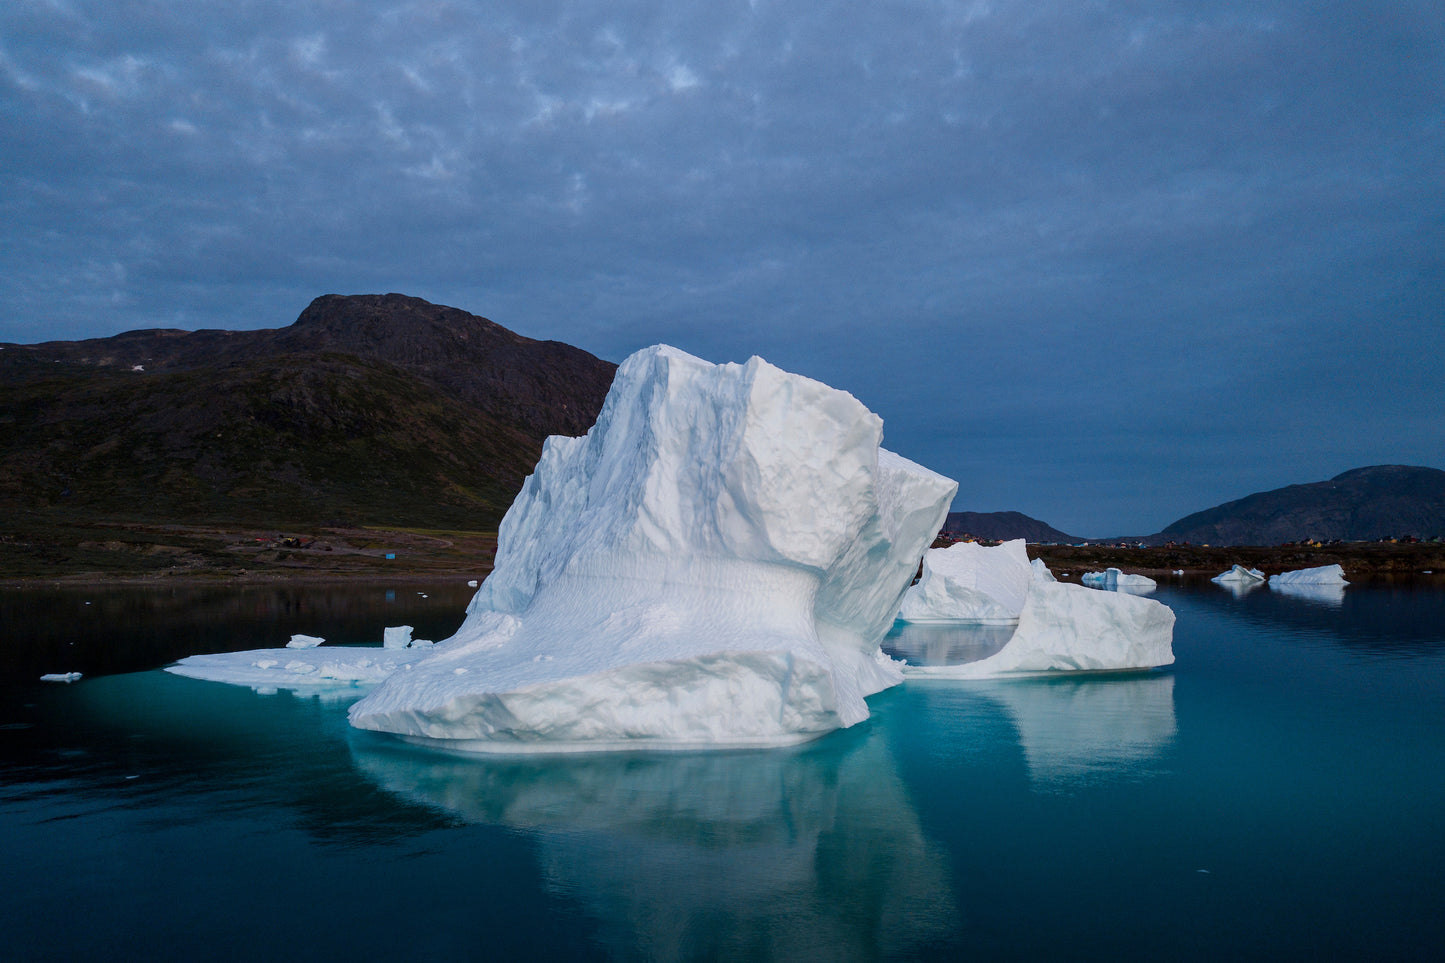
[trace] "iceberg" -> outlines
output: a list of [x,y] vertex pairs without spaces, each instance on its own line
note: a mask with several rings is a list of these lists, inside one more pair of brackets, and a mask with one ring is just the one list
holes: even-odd
[[311,648],[319,646],[325,641],[324,638],[299,634],[293,634],[286,645],[287,648],[296,649]]
[[989,548],[972,542],[960,542],[948,547],[928,550],[923,558],[921,580],[906,591],[897,617],[907,622],[964,621],[991,623],[1017,621],[1034,575],[1026,550],[1025,539],[1016,539]]
[[1041,558],[1036,558],[1031,561],[1033,581],[1054,582],[1058,580],[1056,578]]
[[1264,573],[1257,569],[1247,569],[1240,565],[1236,564],[1230,570],[1212,578],[1212,582],[1219,584],[1235,583],[1246,584],[1263,582],[1266,577]]
[[1337,607],[1343,604],[1345,586],[1349,584],[1340,565],[1335,564],[1277,574],[1270,577],[1268,583],[1270,590],[1281,594]]
[[1323,566],[1281,573],[1269,577],[1269,584],[1271,588],[1287,585],[1345,585],[1349,584],[1345,578],[1343,568],[1338,564]]
[[1138,594],[1150,593],[1158,587],[1156,581],[1144,575],[1123,573],[1120,569],[1111,567],[1104,572],[1087,572],[1080,578],[1083,584],[1107,590]]
[[943,523],[957,483],[881,448],[882,421],[851,395],[753,358],[745,364],[714,365],[673,348],[658,345],[635,353],[621,364],[597,421],[585,437],[552,437],[502,522],[493,572],[479,586],[460,629],[409,671],[396,673],[349,709],[352,725],[465,752],[533,752],[778,745],[802,742],[869,717],[865,697],[902,680],[902,670],[879,648],[924,552]]
[[1039,582],[1032,585],[1013,636],[996,654],[976,662],[945,666],[906,666],[909,678],[983,678],[1043,674],[1067,671],[1106,671],[1155,668],[1173,663],[1172,638],[1175,613],[1162,603],[1133,595],[1099,591],[1062,582]]

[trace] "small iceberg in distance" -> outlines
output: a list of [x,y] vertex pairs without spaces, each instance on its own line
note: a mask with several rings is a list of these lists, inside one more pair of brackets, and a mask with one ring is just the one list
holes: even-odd
[[1156,581],[1144,575],[1123,573],[1120,569],[1112,567],[1103,572],[1087,572],[1081,578],[1081,583],[1095,588],[1132,594],[1146,594],[1153,591],[1158,587]]
[[1311,585],[1322,584],[1345,585],[1349,584],[1345,578],[1342,566],[1337,564],[1291,571],[1270,576],[1269,583],[1272,587],[1287,585]]
[[1340,565],[1334,564],[1277,574],[1269,578],[1270,589],[1281,594],[1337,607],[1343,603],[1345,587],[1349,584]]
[[1265,574],[1257,569],[1248,569],[1236,563],[1230,570],[1212,578],[1211,581],[1217,584],[1227,584],[1231,583],[1244,584],[1255,584],[1262,583],[1266,578]]

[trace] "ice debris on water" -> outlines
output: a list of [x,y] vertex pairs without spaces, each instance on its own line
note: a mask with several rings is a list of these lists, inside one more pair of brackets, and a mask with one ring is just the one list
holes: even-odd
[[319,646],[326,640],[320,637],[298,634],[293,634],[285,647],[294,649],[311,648]]
[[50,682],[69,683],[80,680],[83,676],[83,673],[76,671],[61,673],[51,673],[40,675],[40,681]]

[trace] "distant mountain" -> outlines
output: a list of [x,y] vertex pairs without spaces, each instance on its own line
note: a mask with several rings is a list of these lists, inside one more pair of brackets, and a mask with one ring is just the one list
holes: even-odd
[[1388,465],[1353,469],[1324,482],[1296,485],[1252,495],[1186,516],[1170,525],[1149,541],[1187,541],[1195,544],[1268,546],[1305,539],[1363,541],[1406,535],[1422,537],[1445,536],[1445,472],[1434,468]]
[[289,328],[243,331],[146,330],[86,341],[4,346],[0,353],[0,511],[64,512],[67,516],[299,525],[332,521],[454,528],[494,527],[535,463],[547,434],[582,435],[595,421],[616,366],[564,343],[528,339],[484,318],[401,294],[318,297]]
[[1083,540],[1063,533],[1043,522],[1018,512],[1009,511],[988,513],[968,512],[949,512],[942,531],[954,534],[970,534],[977,538],[989,540],[1006,540],[1022,538],[1031,543],[1055,543],[1074,544]]

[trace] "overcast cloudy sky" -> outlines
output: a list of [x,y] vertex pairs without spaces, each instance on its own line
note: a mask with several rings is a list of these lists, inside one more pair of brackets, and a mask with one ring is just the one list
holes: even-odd
[[283,327],[320,293],[404,292],[478,313],[531,337],[564,340],[613,360],[660,340],[718,362],[755,355],[848,390],[885,418],[885,445],[960,480],[959,510],[1020,510],[1079,536],[1153,532],[1182,515],[1241,495],[1383,462],[1445,466],[1445,21],[1439,0],[1137,0],[498,2],[5,0],[0,15],[0,342],[81,339],[143,327]]

